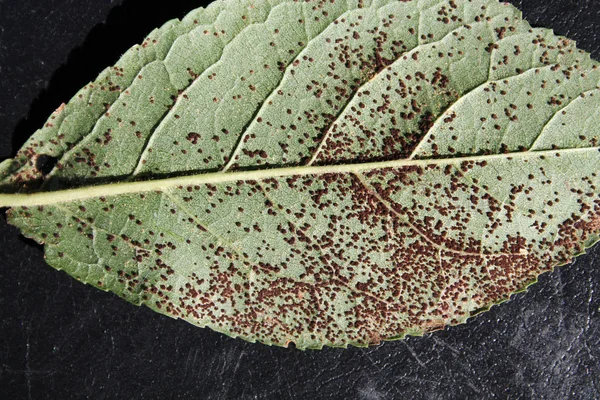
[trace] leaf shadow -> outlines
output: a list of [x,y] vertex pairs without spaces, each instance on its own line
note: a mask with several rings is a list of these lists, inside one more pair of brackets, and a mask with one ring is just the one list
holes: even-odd
[[120,5],[115,6],[109,13],[104,23],[96,25],[88,34],[82,45],[72,50],[64,64],[54,72],[45,89],[41,91],[31,105],[27,116],[20,120],[14,129],[11,143],[12,149],[12,155],[16,153],[33,133],[44,124],[53,111],[61,104],[68,101],[79,89],[95,79],[101,70],[115,63],[124,52],[134,45],[142,42],[145,35],[169,20],[183,17],[186,13],[195,8],[208,5],[211,1],[203,0],[184,0],[149,3],[145,0],[123,0]]

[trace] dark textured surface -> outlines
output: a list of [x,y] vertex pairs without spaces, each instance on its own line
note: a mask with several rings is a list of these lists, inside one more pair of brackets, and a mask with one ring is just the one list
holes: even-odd
[[[132,398],[295,398],[422,399],[507,398],[600,399],[600,246],[574,263],[545,275],[529,291],[463,325],[429,335],[367,349],[332,349],[304,352],[245,343],[132,306],[114,296],[83,285],[44,264],[41,249],[23,238],[0,218],[0,394],[2,398]],[[0,0],[0,158],[8,157],[60,105],[154,27],[172,17],[179,17],[202,2],[172,1],[158,6],[142,0]],[[600,4],[595,0],[522,0],[514,2],[534,25],[551,27],[558,33],[577,40],[580,47],[600,58],[600,11]]]

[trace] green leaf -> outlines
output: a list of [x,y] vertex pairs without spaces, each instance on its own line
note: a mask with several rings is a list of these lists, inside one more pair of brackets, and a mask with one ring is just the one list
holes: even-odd
[[8,219],[26,235],[45,245],[47,263],[85,282],[170,316],[251,341],[308,348],[370,344],[423,333],[460,323],[534,283],[538,275],[570,260],[600,239],[599,169],[600,67],[571,41],[525,23],[517,9],[494,0],[318,1],[217,1],[153,32],[51,116],[14,157],[0,164],[0,206],[10,207]]

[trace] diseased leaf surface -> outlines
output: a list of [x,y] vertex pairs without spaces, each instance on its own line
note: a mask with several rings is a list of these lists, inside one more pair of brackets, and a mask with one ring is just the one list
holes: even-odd
[[249,340],[281,345],[293,342],[300,348],[369,344],[456,324],[534,283],[540,273],[567,262],[597,241],[600,230],[599,168],[600,68],[572,42],[545,29],[531,28],[514,7],[493,0],[335,1],[311,2],[219,1],[157,30],[55,112],[13,159],[0,164],[0,185],[4,192],[33,191],[33,196],[0,195],[0,205],[12,206],[9,220],[27,236],[45,244],[47,262],[79,279],[165,314]]

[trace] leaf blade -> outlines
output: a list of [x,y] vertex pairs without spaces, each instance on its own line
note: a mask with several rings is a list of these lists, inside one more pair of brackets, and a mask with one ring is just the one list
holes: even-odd
[[[47,262],[87,283],[110,290],[136,304],[145,304],[157,311],[248,340],[283,345],[293,341],[299,348],[369,344],[458,324],[534,282],[539,274],[568,261],[598,240],[598,151],[595,127],[599,74],[597,64],[570,42],[542,29],[531,29],[514,7],[482,1],[372,2],[366,8],[355,4],[320,6],[284,2],[257,12],[265,20],[240,30],[230,42],[239,47],[246,32],[288,36],[290,43],[262,40],[259,58],[235,65],[236,53],[217,71],[214,63],[200,76],[222,90],[219,95],[207,82],[199,100],[190,100],[197,77],[190,84],[159,63],[148,63],[149,84],[132,104],[143,104],[144,98],[160,92],[164,100],[183,87],[168,110],[140,122],[115,116],[115,130],[92,129],[87,139],[68,153],[66,162],[47,178],[31,164],[15,170],[13,160],[3,164],[5,188],[15,192],[21,182],[32,187],[41,176],[48,191],[28,195],[0,194],[0,204],[13,206],[8,218],[28,236],[46,245]],[[261,79],[273,78],[261,101],[244,99],[253,84],[239,72],[276,54],[287,61],[268,60]],[[37,134],[21,153],[37,157],[43,136]],[[302,30],[283,32],[283,22],[295,21],[303,14]],[[147,135],[132,149],[133,132],[145,122]],[[104,174],[114,182],[92,187],[87,182]],[[231,132],[214,123],[216,115],[237,128]],[[65,189],[65,177],[84,187]],[[315,40],[289,46],[304,35]],[[235,114],[238,100],[249,109]],[[187,73],[186,62],[178,62],[178,71]],[[584,122],[576,115],[593,110]],[[308,90],[295,88],[304,79]]]

